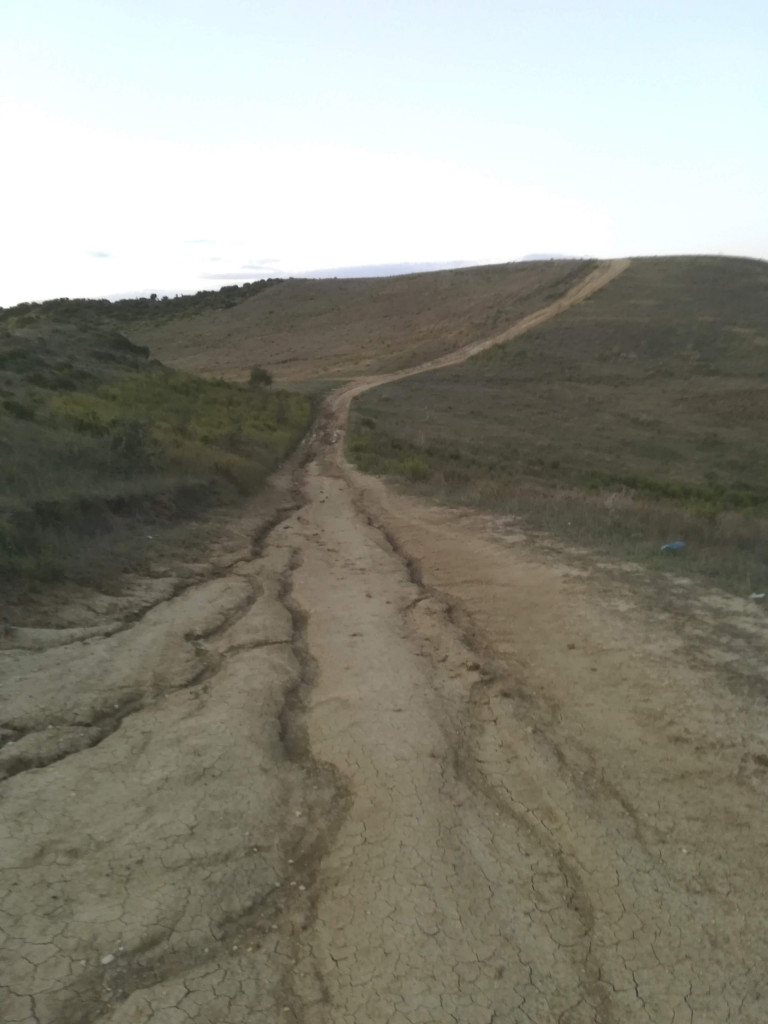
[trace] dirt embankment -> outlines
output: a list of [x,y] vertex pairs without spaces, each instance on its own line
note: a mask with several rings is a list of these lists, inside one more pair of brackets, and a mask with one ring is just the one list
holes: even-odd
[[[619,592],[471,516],[425,506],[351,470],[340,453],[350,389],[337,397],[308,448],[301,505],[286,512],[261,545],[111,634],[38,638],[9,636],[2,654],[7,736],[3,811],[4,1020],[28,1024],[236,1024],[258,1020],[320,1024],[506,1022],[617,1024],[765,1020],[768,1002],[763,990],[768,902],[762,855],[768,836],[768,717],[759,685],[720,666],[729,647],[694,632],[712,623],[697,612],[685,623],[638,600],[630,587]],[[763,622],[745,614],[753,652],[768,649]],[[37,769],[23,744],[37,744]]]

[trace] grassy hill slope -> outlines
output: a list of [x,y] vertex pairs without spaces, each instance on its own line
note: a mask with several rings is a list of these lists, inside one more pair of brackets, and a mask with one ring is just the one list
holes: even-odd
[[687,564],[715,576],[742,591],[768,586],[768,264],[760,261],[706,257],[637,259],[623,275],[585,302],[509,344],[491,350],[459,367],[438,371],[366,393],[355,404],[349,450],[363,469],[396,475],[451,502],[467,502],[526,515],[530,522],[584,543],[617,548],[636,557],[655,552],[665,540],[685,539]]
[[216,502],[254,492],[307,429],[312,414],[311,401],[302,395],[204,380],[166,368],[112,327],[99,325],[97,313],[78,314],[76,325],[69,316],[52,319],[40,310],[7,311],[0,329],[0,586],[15,588],[32,579],[64,578],[85,581],[140,564],[149,535]]
[[131,330],[130,335],[168,365],[198,373],[214,374],[233,379],[245,379],[252,364],[262,365],[281,378],[343,377],[413,365],[494,333],[555,298],[593,268],[594,261],[554,260],[414,274],[388,278],[274,281],[270,287],[228,309],[211,310],[193,318],[161,325],[147,324]]

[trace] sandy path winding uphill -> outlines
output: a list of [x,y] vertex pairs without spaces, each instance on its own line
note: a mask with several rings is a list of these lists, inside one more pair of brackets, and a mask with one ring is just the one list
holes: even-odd
[[471,343],[453,352],[406,370],[366,377],[351,383],[335,392],[329,400],[328,416],[337,431],[344,431],[349,404],[355,396],[380,385],[464,362],[468,359],[498,345],[511,341],[535,327],[555,317],[567,309],[583,301],[608,284],[626,270],[630,263],[630,259],[618,259],[601,263],[589,274],[559,299],[524,318],[502,332],[480,341]]
[[[0,964],[0,1019],[11,1024],[230,1024],[291,1021],[300,1024],[507,1024],[761,1023],[768,1019],[765,850],[768,843],[768,717],[760,689],[736,684],[712,662],[694,661],[677,624],[602,591],[596,583],[508,542],[470,516],[422,505],[347,467],[338,445],[352,394],[388,378],[375,378],[337,393],[314,439],[301,503],[252,551],[111,635],[27,639],[0,652],[5,730],[2,820],[4,962]],[[753,651],[768,650],[764,620],[751,619]],[[611,263],[591,279],[593,289],[623,268]]]

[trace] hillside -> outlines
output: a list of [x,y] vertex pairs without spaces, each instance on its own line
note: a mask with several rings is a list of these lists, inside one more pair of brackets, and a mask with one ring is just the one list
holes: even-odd
[[312,415],[311,401],[301,395],[203,380],[164,367],[120,333],[107,326],[76,326],[69,322],[23,311],[7,317],[0,338],[0,586],[16,590],[29,580],[60,579],[99,582],[124,569],[139,567],[164,529],[222,501],[254,492],[305,431]]
[[463,365],[404,380],[367,393],[356,403],[351,451],[362,469],[401,477],[418,488],[450,502],[467,502],[527,516],[529,522],[587,545],[615,547],[634,557],[651,556],[666,540],[687,539],[686,562],[742,590],[763,589],[768,582],[768,448],[768,264],[759,261],[704,257],[635,259],[628,270],[595,296],[513,342],[491,349]]
[[277,283],[228,309],[214,309],[190,319],[171,321],[164,325],[144,324],[131,329],[130,336],[167,364],[184,370],[244,380],[253,364],[263,365],[279,378],[344,377],[414,365],[496,332],[555,298],[594,267],[594,261],[563,260],[487,266],[385,278],[322,280],[289,280]]

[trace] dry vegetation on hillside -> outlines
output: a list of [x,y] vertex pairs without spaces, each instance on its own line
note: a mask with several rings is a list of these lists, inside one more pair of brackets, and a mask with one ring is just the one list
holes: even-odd
[[513,342],[491,350],[461,366],[402,381],[364,394],[355,405],[350,451],[362,469],[397,476],[424,491],[452,502],[467,502],[525,515],[531,523],[583,543],[655,558],[663,541],[686,539],[685,563],[743,592],[768,586],[768,264],[758,261],[700,257],[634,260],[628,271],[589,300]]
[[553,260],[368,279],[290,280],[278,283],[233,307],[158,326],[143,325],[129,332],[134,340],[150,347],[152,354],[169,365],[190,371],[244,380],[255,362],[283,379],[345,377],[418,364],[504,329],[517,319],[554,300],[594,267],[594,261]]
[[165,368],[115,330],[36,320],[31,326],[12,321],[0,338],[0,588],[17,592],[30,580],[63,579],[101,582],[124,569],[139,567],[165,528],[222,501],[253,493],[304,433],[312,417],[312,399],[293,393],[205,380]]

